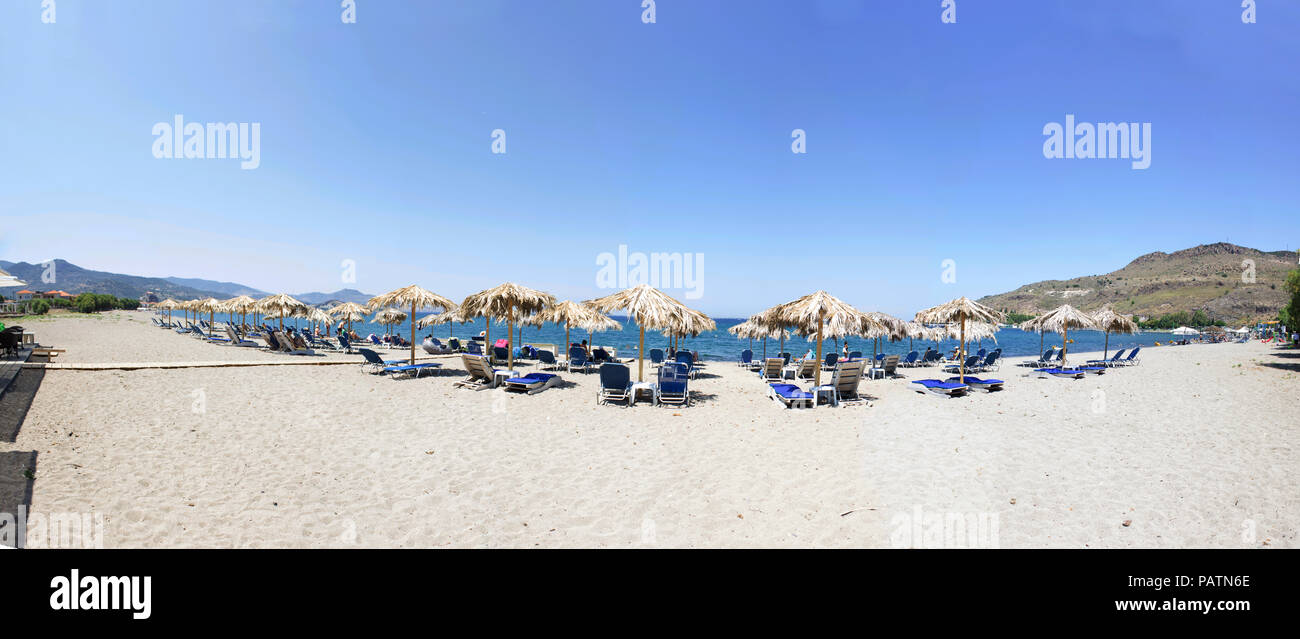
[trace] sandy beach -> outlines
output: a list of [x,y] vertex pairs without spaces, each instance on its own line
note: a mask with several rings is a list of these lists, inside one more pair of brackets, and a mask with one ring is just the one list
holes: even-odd
[[[757,376],[726,362],[713,362],[691,386],[695,400],[689,408],[597,406],[598,376],[563,372],[566,385],[533,396],[452,388],[462,373],[395,381],[349,365],[84,371],[47,370],[15,442],[0,444],[0,452],[36,451],[31,511],[103,514],[105,547],[880,547],[937,545],[913,535],[915,515],[994,520],[986,545],[1005,547],[1296,547],[1300,515],[1300,409],[1294,401],[1300,382],[1295,362],[1272,346],[1253,343],[1143,348],[1140,365],[1081,380],[1036,379],[1010,359],[994,376],[1008,381],[1004,392],[949,399],[915,393],[908,380],[942,375],[935,369],[900,369],[900,379],[863,381],[871,405],[787,411],[770,400]],[[67,349],[57,363],[284,360],[293,357],[209,344],[151,326],[148,312],[114,312],[91,318],[66,316],[27,325],[43,344]],[[329,355],[318,359],[361,361],[356,355]],[[446,367],[460,371],[459,358],[446,358]]]

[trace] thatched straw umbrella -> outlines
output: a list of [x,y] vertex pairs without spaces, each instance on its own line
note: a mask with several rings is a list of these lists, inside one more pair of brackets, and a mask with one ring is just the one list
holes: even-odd
[[[777,328],[793,328],[809,335],[816,333],[816,360],[822,362],[822,345],[824,339],[842,337],[850,335],[860,335],[868,328],[884,328],[877,320],[824,291],[818,291],[773,309],[769,317],[770,326]],[[818,364],[815,375],[815,385],[820,386],[821,368]]]
[[490,347],[490,326],[492,318],[503,318],[507,321],[508,335],[508,368],[513,370],[513,336],[515,322],[536,314],[556,302],[554,295],[508,282],[469,296],[461,303],[461,311],[465,317],[486,317],[488,326],[484,345]]
[[240,329],[242,332],[246,319],[247,312],[253,308],[257,301],[246,295],[240,295],[223,301],[224,311],[232,315],[237,313],[241,316]]
[[195,312],[208,312],[210,316],[209,323],[209,331],[213,325],[215,312],[223,311],[224,307],[224,303],[220,300],[211,297],[196,301],[194,305]]
[[317,307],[309,307],[305,311],[301,313],[301,316],[311,322],[313,331],[316,329],[318,324],[324,324],[327,328],[327,335],[329,327],[333,321],[333,317],[324,310]]
[[754,324],[748,319],[729,328],[728,332],[740,339],[749,339],[749,349],[752,353],[752,343],[756,336],[760,327]]
[[687,337],[696,337],[705,332],[716,330],[716,322],[701,312],[688,308],[677,324],[663,331],[664,335],[672,340],[672,347],[676,350],[680,348],[680,338]]
[[305,304],[286,294],[282,293],[268,296],[256,302],[253,309],[268,317],[276,316],[279,320],[279,328],[283,330],[283,318],[305,308]]
[[933,341],[937,342],[945,338],[945,331],[941,328],[931,328],[920,322],[914,321],[904,322],[903,330],[905,335],[909,340],[909,351],[914,350],[913,339],[919,339],[926,341]]
[[566,357],[571,343],[569,338],[571,326],[582,326],[583,322],[590,320],[592,316],[600,313],[588,305],[566,300],[555,303],[541,311],[537,316],[540,321],[551,322],[557,324],[563,324],[565,328],[565,341],[563,347]]
[[343,302],[329,309],[328,312],[332,317],[340,321],[346,321],[348,330],[350,332],[354,321],[362,321],[370,311],[367,307],[353,302]]
[[179,303],[171,298],[167,298],[155,305],[159,309],[168,311],[168,323],[172,324],[172,311],[179,307]]
[[[410,285],[370,299],[367,305],[372,309],[395,307],[402,308],[410,306],[410,316],[413,320],[417,308],[425,308],[447,310],[456,308],[456,304],[448,299],[415,285]],[[412,320],[411,334],[410,364],[415,365],[415,324]]]
[[916,321],[924,323],[947,324],[956,323],[960,325],[959,337],[960,341],[959,370],[959,380],[964,383],[966,333],[967,323],[973,321],[978,322],[995,323],[1001,321],[1005,317],[1001,312],[973,301],[965,297],[960,297],[947,303],[918,312],[915,317]]
[[438,313],[425,315],[417,321],[417,328],[424,329],[439,324],[447,324],[449,327],[449,339],[454,337],[454,323],[458,323],[463,324],[472,322],[472,318],[463,317],[458,306],[456,308]]
[[608,316],[592,309],[592,315],[576,324],[577,327],[588,331],[588,342],[589,348],[594,345],[594,332],[601,332],[609,330],[622,330],[622,324]]
[[395,308],[385,308],[376,312],[373,319],[377,323],[389,327],[399,324],[405,321],[408,316],[405,312]]
[[1043,330],[1062,333],[1062,348],[1061,365],[1066,366],[1066,357],[1068,353],[1068,329],[1073,328],[1099,328],[1093,317],[1067,304],[1065,304],[1045,314],[1040,319],[1039,324]]
[[1125,334],[1131,334],[1137,332],[1138,326],[1130,317],[1115,313],[1111,306],[1107,305],[1097,312],[1093,314],[1093,318],[1098,327],[1105,332],[1104,359],[1108,358],[1108,340],[1110,332]]
[[881,312],[869,311],[863,314],[875,321],[873,325],[863,325],[862,335],[873,340],[873,353],[872,364],[874,368],[876,361],[876,356],[879,350],[879,343],[881,338],[885,338],[891,341],[899,341],[907,336],[906,322],[902,320]]
[[638,351],[638,381],[643,381],[645,329],[649,328],[653,330],[671,329],[684,322],[692,321],[685,318],[691,310],[683,304],[670,296],[646,284],[642,284],[588,303],[599,312],[606,313],[622,310],[637,324],[640,332]]

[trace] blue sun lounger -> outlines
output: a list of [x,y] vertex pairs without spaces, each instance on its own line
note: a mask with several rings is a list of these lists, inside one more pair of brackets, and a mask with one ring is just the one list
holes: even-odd
[[937,395],[952,397],[959,397],[965,395],[969,388],[966,384],[954,382],[946,382],[935,379],[924,379],[911,382],[919,386],[917,392],[925,392]]
[[1077,366],[1072,370],[1077,370],[1082,371],[1086,374],[1095,375],[1102,375],[1107,371],[1106,367],[1100,366]]
[[[964,379],[965,384],[973,389],[982,390],[988,392],[998,391],[1003,390],[1004,381],[996,379],[974,377],[967,375]],[[946,381],[950,383],[962,383],[960,377],[952,377]]]
[[540,392],[545,389],[559,384],[562,380],[557,374],[536,372],[532,372],[521,377],[506,379],[505,391],[525,392],[530,395]]
[[1088,360],[1085,363],[1091,366],[1116,366],[1126,351],[1126,349],[1119,349],[1110,359]]
[[426,372],[432,373],[440,370],[441,363],[419,363],[384,367],[381,372],[384,373],[391,373],[395,375],[418,377]]
[[813,406],[814,394],[802,390],[799,386],[793,384],[781,383],[773,383],[769,385],[770,389],[769,394],[773,400],[783,405],[787,408],[794,408],[797,403],[800,407],[809,408]]
[[1039,377],[1045,378],[1048,376],[1063,378],[1079,379],[1085,377],[1085,372],[1080,370],[1072,369],[1050,368],[1040,368],[1033,371],[1039,374]]

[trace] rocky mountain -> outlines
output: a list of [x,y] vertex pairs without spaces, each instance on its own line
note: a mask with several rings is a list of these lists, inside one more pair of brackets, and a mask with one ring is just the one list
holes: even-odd
[[1170,253],[1156,252],[1140,256],[1119,270],[1100,275],[1089,275],[1066,280],[1047,280],[1024,285],[1013,291],[984,297],[978,301],[995,308],[1036,315],[1066,302],[1087,312],[1111,303],[1117,312],[1155,318],[1173,312],[1202,310],[1212,318],[1236,325],[1274,317],[1287,300],[1283,284],[1288,272],[1297,267],[1297,253],[1285,251],[1266,252],[1227,243],[1218,243],[1199,246]]
[[215,297],[224,297],[228,298],[245,295],[256,298],[266,297],[270,293],[236,283],[224,282],[195,278],[165,277],[164,279],[175,284],[199,290],[214,291],[222,294]]

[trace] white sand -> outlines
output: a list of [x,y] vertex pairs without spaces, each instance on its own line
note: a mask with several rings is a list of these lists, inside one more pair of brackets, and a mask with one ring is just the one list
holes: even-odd
[[[1079,381],[1029,378],[1010,361],[995,375],[1009,383],[1002,393],[947,399],[915,393],[906,379],[862,382],[874,405],[794,411],[773,404],[757,377],[723,361],[708,364],[709,376],[692,382],[696,403],[687,409],[596,406],[597,375],[562,374],[572,385],[530,396],[452,388],[456,375],[400,381],[369,375],[350,365],[117,371],[48,371],[15,444],[0,444],[0,450],[38,450],[33,511],[103,513],[107,547],[502,547],[861,546],[922,545],[905,522],[919,507],[924,515],[997,515],[997,545],[1010,547],[1296,547],[1300,514],[1300,409],[1295,401],[1300,374],[1262,364],[1300,362],[1275,356],[1273,347],[1252,343],[1142,349],[1142,365]],[[116,313],[97,319],[64,318],[29,325],[42,342],[69,350],[60,362],[171,361],[288,357],[208,344],[150,326],[145,313]],[[937,369],[900,369],[908,379],[939,376]]]

